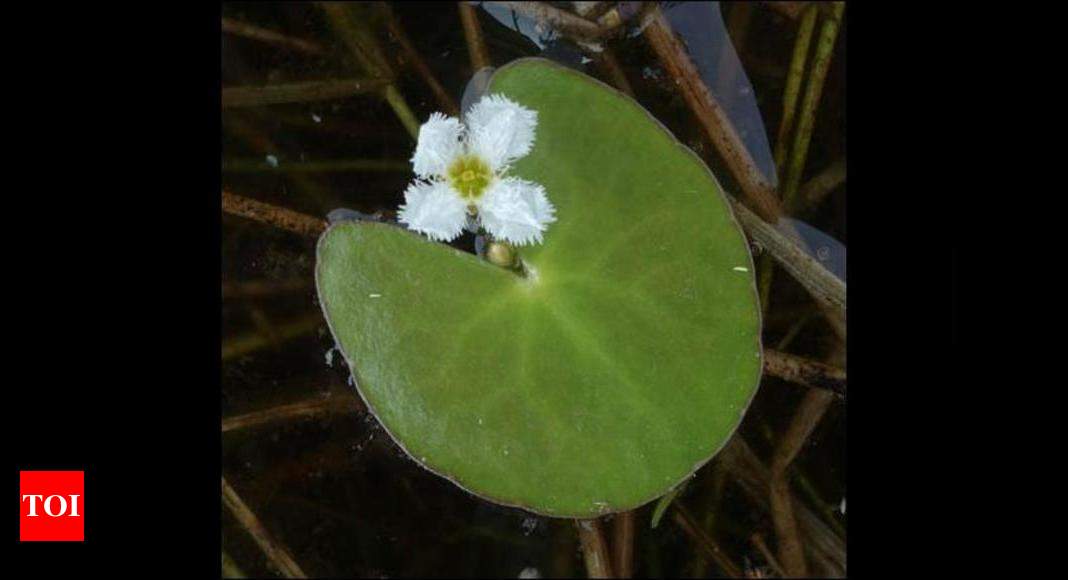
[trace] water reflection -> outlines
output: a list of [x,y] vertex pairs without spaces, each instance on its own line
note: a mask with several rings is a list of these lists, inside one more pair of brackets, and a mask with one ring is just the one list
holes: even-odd
[[804,250],[832,273],[844,282],[846,281],[846,246],[836,239],[822,231],[802,221],[792,218],[782,217],[775,226],[779,231],[796,242]]
[[[777,185],[777,177],[772,153],[752,86],[733,47],[723,20],[719,2],[669,2],[661,4],[664,15],[685,45],[704,82],[724,109],[758,168],[773,187]],[[538,55],[584,72],[590,60],[585,56],[580,48],[551,28],[545,26],[501,3],[480,3],[481,7],[500,23],[526,37],[541,51]],[[640,10],[641,2],[621,2],[618,6],[620,17],[629,20],[626,35],[632,37],[639,35],[645,23],[642,18],[636,16]],[[586,49],[596,51],[600,45],[586,45]],[[647,69],[647,75],[658,76],[653,69]]]
[[590,61],[576,44],[565,38],[553,28],[541,25],[534,20],[511,9],[503,3],[498,2],[478,3],[485,11],[504,26],[521,34],[534,43],[541,52],[537,55],[583,72]]
[[662,5],[663,12],[676,34],[682,39],[703,80],[727,114],[757,166],[772,186],[777,185],[775,165],[765,129],[752,86],[733,47],[723,20],[719,2],[670,2]]

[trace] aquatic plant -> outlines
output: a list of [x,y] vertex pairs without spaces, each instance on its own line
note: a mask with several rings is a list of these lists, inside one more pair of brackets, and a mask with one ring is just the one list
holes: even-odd
[[[476,257],[380,223],[340,222],[322,234],[317,251],[317,285],[325,316],[369,409],[414,460],[484,498],[548,515],[586,517],[632,509],[668,492],[721,448],[744,414],[761,375],[760,328],[752,261],[746,241],[717,182],[705,166],[630,98],[584,75],[542,59],[520,59],[497,70],[489,84],[493,107],[512,107],[510,99],[530,107],[521,133],[531,135],[536,111],[539,138],[497,139],[480,151],[491,167],[510,162],[517,181],[544,184],[556,200],[558,221],[541,244],[520,249],[526,277],[499,270]],[[464,152],[429,155],[427,141],[458,143],[458,123],[434,118],[422,129],[414,160],[417,172],[445,174],[452,163],[467,163]],[[482,99],[467,116],[476,130],[486,130],[487,123],[476,121]],[[454,227],[459,230],[464,209],[462,200]],[[438,218],[421,216],[424,227]]]
[[[841,575],[845,573],[844,484],[838,469],[844,400],[844,271],[829,268],[806,222],[843,236],[844,144],[837,136],[843,91],[835,38],[844,23],[841,4],[773,3],[725,5],[731,40],[720,53],[706,45],[725,40],[716,3],[574,3],[573,11],[545,3],[465,3],[447,9],[331,3],[224,7],[224,412],[224,547],[225,572],[346,575],[491,574],[573,576],[584,562],[589,575]],[[603,465],[617,455],[582,449],[567,461],[576,472],[586,467],[592,476],[568,490],[569,501],[582,506],[590,489],[622,494],[578,525],[495,507],[418,468],[423,456],[411,446],[412,463],[378,422],[404,442],[433,439],[390,422],[377,402],[398,403],[360,373],[388,374],[393,358],[352,356],[362,345],[334,343],[312,294],[312,243],[330,225],[320,216],[344,206],[322,244],[374,279],[355,281],[337,274],[360,318],[370,311],[392,324],[409,316],[433,319],[448,350],[422,348],[424,361],[396,361],[404,374],[442,363],[448,377],[463,376],[470,396],[426,390],[424,407],[472,432],[463,445],[486,445],[500,459],[479,464],[525,468],[539,427],[548,441],[567,431],[533,425],[520,448],[497,448],[510,421],[522,427],[523,410],[545,417],[555,413],[503,398],[503,411],[478,414],[494,405],[481,374],[489,360],[511,360],[529,351],[582,352],[573,365],[601,364],[604,378],[647,364],[641,357],[605,357],[594,349],[646,350],[625,323],[651,327],[663,317],[685,327],[686,315],[662,315],[656,280],[686,296],[678,271],[761,281],[764,351],[762,388],[745,419],[710,464],[656,503],[626,510],[660,492],[649,485],[647,497],[626,482],[604,486]],[[545,130],[558,104],[541,101],[561,92],[507,89],[508,67],[496,72],[492,91],[538,113],[537,139],[527,155],[511,164],[506,175],[541,185],[555,210],[536,244],[517,245],[515,252],[531,270],[504,270],[475,256],[474,236],[453,237],[451,247],[394,226],[409,178],[421,125],[435,110],[459,117],[457,97],[472,72],[538,52],[593,74],[639,102],[712,168],[720,184],[702,203],[722,198],[739,222],[759,263],[731,262],[722,269],[653,224],[689,210],[687,193],[644,197],[629,206],[612,202],[614,164],[638,171],[645,164],[605,163],[602,182],[572,187],[559,177],[576,171],[569,160],[601,147],[575,130]],[[444,466],[441,454],[426,453],[426,462],[487,498],[502,481],[515,504],[521,473],[496,477],[468,473],[476,462]],[[777,124],[774,159],[783,171],[783,189],[759,146],[760,113]],[[389,271],[435,285],[430,294],[408,294],[409,309],[389,302],[405,298]],[[595,398],[590,404],[554,408],[584,427],[600,422],[581,412],[611,408]],[[347,356],[377,415],[376,420],[350,383]],[[665,454],[704,453],[696,442],[664,443]],[[468,305],[453,311],[424,305],[465,294]],[[697,402],[691,408],[648,406],[664,416],[714,408]],[[653,263],[632,291],[621,275]],[[478,418],[495,420],[496,435],[478,438]],[[446,327],[463,314],[478,317],[452,327],[468,330],[466,339]],[[729,46],[733,43],[754,82],[751,90]],[[544,310],[520,293],[549,296]],[[381,342],[409,340],[400,332],[378,335]],[[568,396],[564,390],[539,400],[558,403]],[[584,209],[583,188],[599,201]],[[368,256],[340,250],[345,246],[369,249]],[[655,504],[659,528],[648,529]],[[618,395],[637,392],[633,379]],[[612,438],[594,433],[587,445]],[[772,100],[783,90],[782,113]],[[607,392],[572,387],[573,394]]]

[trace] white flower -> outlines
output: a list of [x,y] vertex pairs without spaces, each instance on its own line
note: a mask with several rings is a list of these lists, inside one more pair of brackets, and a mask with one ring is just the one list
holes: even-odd
[[435,240],[448,241],[460,235],[470,217],[496,239],[519,245],[541,242],[543,233],[549,224],[555,221],[554,208],[540,184],[505,175],[510,164],[529,153],[534,143],[537,113],[499,95],[487,95],[469,109],[463,122],[436,112],[421,126],[416,150],[411,160],[417,177],[405,191],[405,203],[399,209],[398,220],[413,230],[420,232]]

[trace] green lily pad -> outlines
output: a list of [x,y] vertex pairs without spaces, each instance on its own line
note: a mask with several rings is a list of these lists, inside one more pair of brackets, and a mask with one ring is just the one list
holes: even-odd
[[316,275],[320,300],[331,330],[352,371],[362,397],[389,434],[418,463],[480,497],[546,515],[582,518],[635,508],[668,492],[713,456],[734,432],[755,392],[761,375],[760,319],[749,247],[717,182],[705,165],[634,101],[594,79],[542,59],[520,59],[496,71],[489,92],[501,93],[540,114],[534,149],[512,167],[512,174],[543,184],[558,212],[541,245],[519,248],[531,275],[526,278],[392,224],[353,222],[334,224],[319,240]]

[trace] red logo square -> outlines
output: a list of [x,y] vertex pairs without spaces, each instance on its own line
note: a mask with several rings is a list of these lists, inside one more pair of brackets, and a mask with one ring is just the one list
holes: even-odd
[[20,541],[84,541],[84,471],[20,471]]

